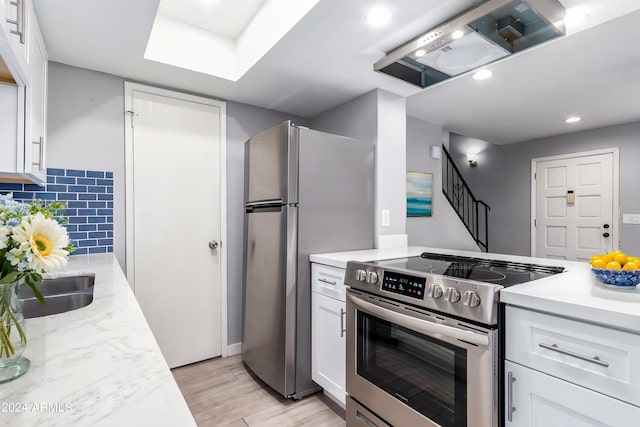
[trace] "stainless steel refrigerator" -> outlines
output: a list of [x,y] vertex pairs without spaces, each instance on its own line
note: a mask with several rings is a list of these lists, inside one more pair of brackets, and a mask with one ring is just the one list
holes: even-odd
[[319,389],[311,378],[311,277],[309,255],[315,253],[367,249],[373,247],[374,231],[374,148],[372,143],[316,131],[285,122],[257,134],[245,143],[244,291],[242,356],[250,370],[281,395],[299,399]]

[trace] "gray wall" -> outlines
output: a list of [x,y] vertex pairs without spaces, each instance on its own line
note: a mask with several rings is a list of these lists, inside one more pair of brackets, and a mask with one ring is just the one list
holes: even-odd
[[[405,99],[385,91],[376,89],[338,106],[310,120],[310,126],[315,129],[373,142],[376,146],[376,181],[375,186],[376,196],[375,235],[405,234],[406,228],[405,186],[406,182],[404,173],[406,160],[405,150],[406,112]],[[380,209],[390,209],[391,222],[389,227],[381,227]]]
[[114,172],[114,252],[120,264],[125,267],[125,218],[124,107],[123,79],[110,75],[50,62],[49,67],[47,146],[47,167],[109,171]]
[[407,142],[406,151],[407,163],[407,171],[413,171],[429,173],[433,173],[433,217],[414,217],[405,219],[409,245],[437,247],[462,250],[479,251],[478,247],[451,206],[442,193],[442,159],[431,159],[430,146],[441,146],[443,142],[443,130],[441,126],[408,116],[406,128]]
[[[48,163],[50,167],[103,170],[114,171],[114,248],[117,259],[124,268],[125,262],[125,214],[124,139],[124,78],[56,63],[49,63]],[[244,172],[244,142],[255,133],[276,124],[289,119],[297,124],[308,125],[308,120],[286,114],[235,102],[227,101],[227,217],[228,329],[228,343],[241,342],[242,308],[243,222]]]
[[620,249],[631,254],[640,254],[640,225],[622,224],[622,213],[640,213],[640,198],[638,194],[640,147],[638,140],[640,133],[640,122],[631,123],[501,146],[463,137],[452,137],[450,146],[452,155],[459,166],[466,161],[464,157],[467,148],[474,144],[482,144],[483,150],[478,157],[478,167],[464,169],[465,178],[475,191],[478,187],[477,196],[485,200],[491,207],[489,226],[491,251],[521,255],[530,255],[530,222],[531,214],[530,189],[531,159],[549,156],[615,147],[620,147]]

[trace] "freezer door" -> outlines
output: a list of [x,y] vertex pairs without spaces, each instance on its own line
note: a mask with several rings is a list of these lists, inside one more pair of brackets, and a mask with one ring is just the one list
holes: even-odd
[[297,129],[288,121],[257,134],[245,143],[245,203],[270,200],[281,200],[285,203],[296,203],[297,190],[297,146],[296,141]]
[[295,327],[296,291],[295,287],[296,261],[296,208],[285,206],[255,209],[252,213],[245,213],[246,228],[245,249],[245,287],[242,352],[244,361],[254,373],[275,390],[285,397],[295,393]]

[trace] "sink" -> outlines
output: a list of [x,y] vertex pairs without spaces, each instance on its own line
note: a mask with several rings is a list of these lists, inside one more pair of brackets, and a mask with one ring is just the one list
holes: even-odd
[[90,275],[83,275],[81,276],[73,276],[51,279],[46,279],[36,285],[44,297],[45,305],[41,304],[35,297],[32,290],[27,285],[21,285],[18,291],[18,295],[23,308],[23,314],[25,318],[33,318],[62,313],[78,309],[89,305],[93,300],[93,293],[95,277]]
[[[95,276],[89,275],[82,275],[78,276],[72,276],[50,279],[46,279],[36,284],[36,286],[43,296],[56,295],[88,290],[94,286]],[[22,284],[19,289],[18,296],[21,299],[25,299],[34,298],[33,291],[26,285]]]
[[23,314],[25,318],[33,318],[62,313],[78,309],[89,305],[93,300],[93,291],[89,292],[80,292],[56,295],[51,295],[45,296],[45,305],[41,304],[37,299],[32,298],[21,300],[23,308]]

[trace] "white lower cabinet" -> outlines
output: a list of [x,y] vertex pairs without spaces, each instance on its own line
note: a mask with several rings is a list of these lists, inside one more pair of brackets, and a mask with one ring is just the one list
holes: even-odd
[[[323,278],[325,271],[321,270],[327,267],[314,264],[312,268],[314,279],[314,283],[312,291],[312,379],[325,390],[327,394],[344,407],[346,402],[345,386],[346,378],[346,305],[345,301],[328,296],[316,291],[318,288],[317,277]],[[338,270],[343,273],[335,276],[335,269],[330,267],[334,276],[331,280],[320,281],[320,284],[335,282],[338,288],[343,287],[344,275],[344,270]]]
[[603,325],[596,325],[547,313],[541,313],[507,305],[506,314],[504,389],[505,393],[505,427],[567,427],[606,426],[617,427],[640,426],[640,349],[640,336]]
[[[628,427],[634,425],[640,425],[640,408],[585,388],[506,360],[505,365],[505,396],[506,402],[505,427],[578,427],[597,426]],[[511,400],[511,411],[508,407]]]

